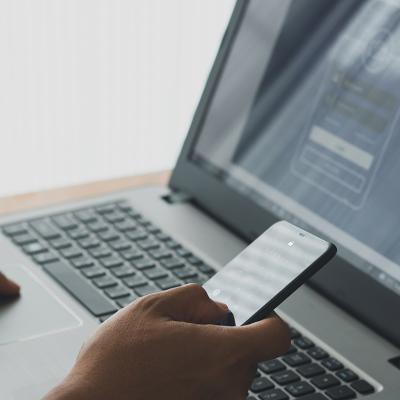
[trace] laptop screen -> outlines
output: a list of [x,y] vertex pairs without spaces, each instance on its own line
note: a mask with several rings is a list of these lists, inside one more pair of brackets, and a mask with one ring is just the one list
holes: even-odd
[[[253,0],[248,3],[196,140],[190,154],[191,160],[201,168],[281,218],[318,233],[338,244],[340,256],[400,295],[400,120],[400,1],[390,0],[353,1],[307,0]],[[343,13],[343,6],[356,5],[351,13]],[[346,20],[337,18],[339,12],[350,17]]]

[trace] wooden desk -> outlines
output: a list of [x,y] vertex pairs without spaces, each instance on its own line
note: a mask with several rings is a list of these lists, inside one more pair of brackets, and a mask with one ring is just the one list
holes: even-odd
[[0,213],[11,213],[28,209],[61,203],[70,200],[74,200],[104,194],[111,192],[143,186],[157,184],[166,184],[170,175],[170,171],[161,171],[163,172],[152,173],[143,175],[100,181],[84,184],[68,187],[30,193],[19,195],[0,198]]

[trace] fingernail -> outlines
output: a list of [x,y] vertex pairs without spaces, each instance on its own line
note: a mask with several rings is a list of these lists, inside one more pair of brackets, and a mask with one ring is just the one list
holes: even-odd
[[9,286],[9,287],[13,292],[18,293],[20,292],[20,287],[17,283],[10,279],[7,279]]

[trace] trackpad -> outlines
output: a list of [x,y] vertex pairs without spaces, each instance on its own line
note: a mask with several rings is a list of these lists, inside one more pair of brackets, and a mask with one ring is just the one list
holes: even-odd
[[2,271],[21,285],[21,296],[15,300],[5,302],[0,300],[0,345],[17,341],[26,340],[76,327],[81,324],[80,320],[69,310],[48,290],[39,281],[26,267],[19,265],[8,266],[1,266]]

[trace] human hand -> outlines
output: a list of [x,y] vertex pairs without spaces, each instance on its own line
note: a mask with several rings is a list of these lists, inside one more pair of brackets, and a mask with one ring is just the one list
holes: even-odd
[[0,272],[0,298],[11,297],[18,296],[20,292],[20,286],[10,279],[7,278],[4,274]]
[[290,341],[288,329],[285,323],[276,315],[262,321],[242,327],[228,327],[212,325],[226,314],[227,307],[211,300],[200,286],[191,284],[174,289],[146,296],[134,302],[101,325],[95,333],[83,346],[74,367],[64,381],[47,396],[45,400],[66,399],[123,399],[148,400],[162,398],[166,400],[209,400],[218,399],[241,400],[246,398],[248,389],[254,377],[257,362],[275,357],[283,353],[288,349]]

